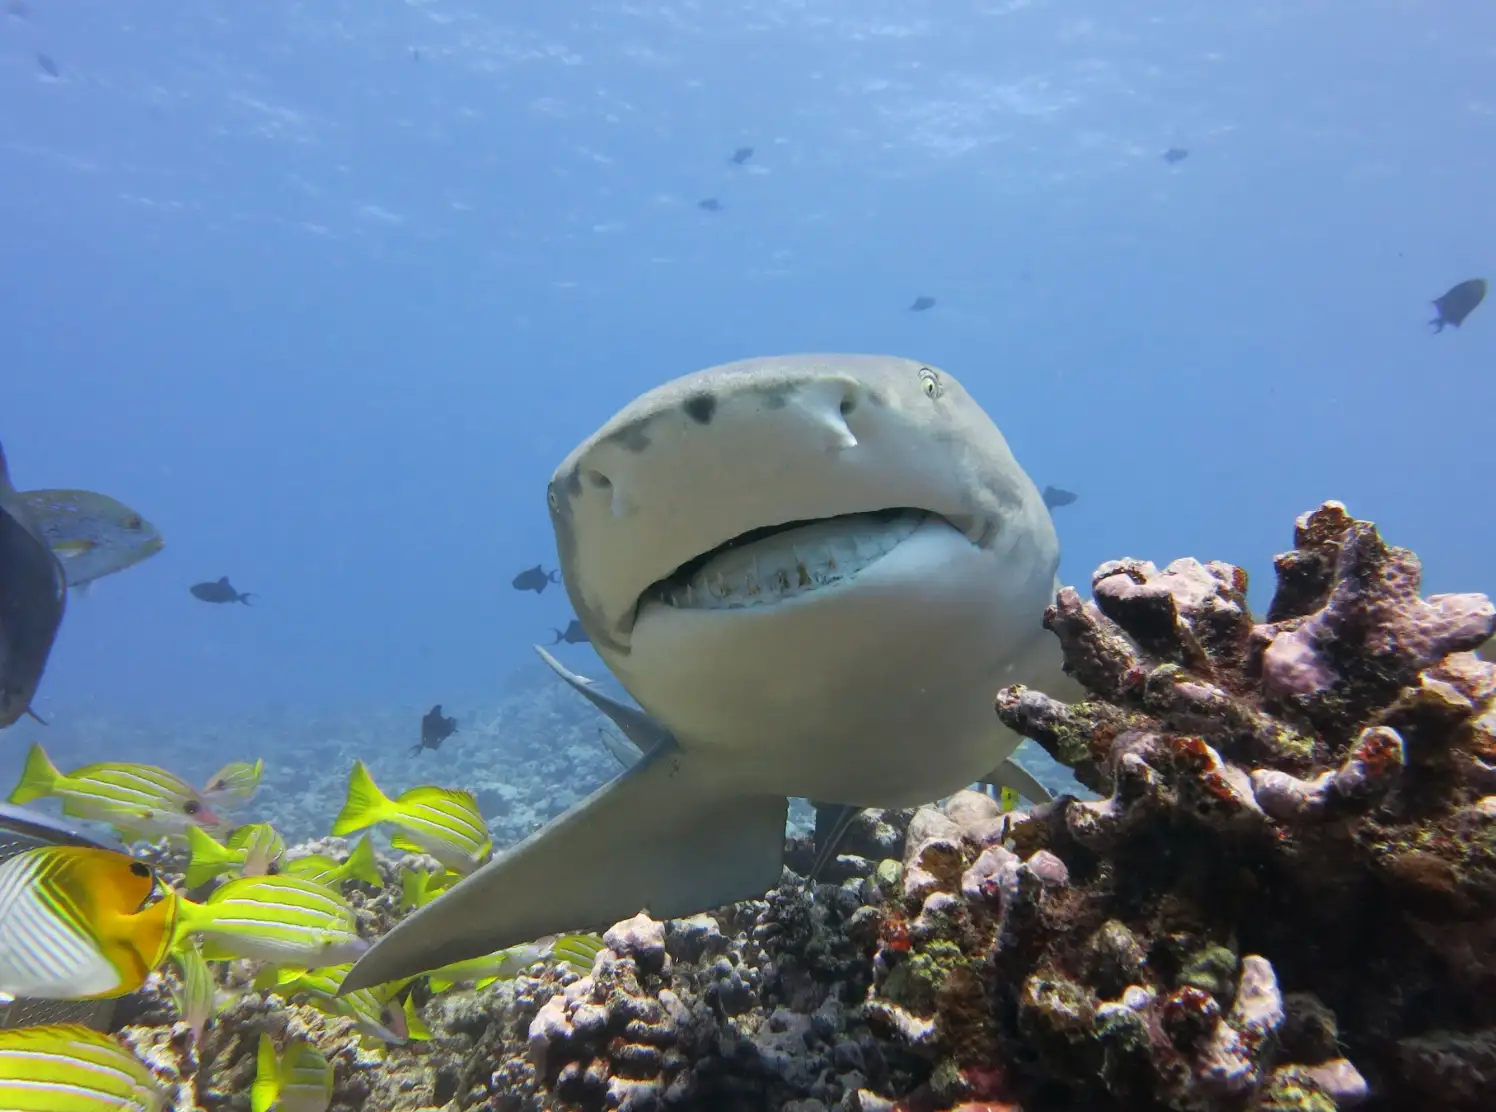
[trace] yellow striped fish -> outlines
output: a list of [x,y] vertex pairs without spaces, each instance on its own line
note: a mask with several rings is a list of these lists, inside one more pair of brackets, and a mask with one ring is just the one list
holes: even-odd
[[194,827],[186,831],[190,855],[184,881],[186,888],[196,888],[217,876],[236,869],[243,876],[256,876],[274,872],[287,847],[282,836],[267,822],[238,827],[224,845],[218,842],[200,828]]
[[298,1039],[291,1040],[279,1057],[268,1034],[261,1033],[258,1046],[256,1075],[251,1088],[251,1112],[324,1112],[331,1101],[334,1083],[332,1067],[323,1054],[312,1043]]
[[253,983],[258,991],[273,991],[286,998],[304,996],[309,1005],[324,1013],[350,1018],[361,1034],[391,1045],[404,1045],[409,1042],[430,1040],[431,1036],[408,995],[401,1005],[395,999],[412,978],[406,978],[350,993],[340,997],[336,995],[351,965],[346,964],[316,970],[272,969],[262,972]]
[[62,799],[64,813],[75,818],[106,822],[128,838],[151,839],[163,836],[182,837],[190,826],[216,827],[221,822],[195,789],[180,778],[160,768],[144,764],[103,762],[84,766],[64,775],[55,767],[39,743],[31,745],[20,781],[8,798],[11,803],[24,803],[50,796]]
[[549,958],[585,974],[591,972],[597,954],[605,945],[600,936],[583,935],[552,936],[476,958],[452,963],[429,972],[429,985],[433,993],[443,993],[458,984],[472,983],[479,990],[499,981],[512,979],[536,964]]
[[258,790],[263,772],[264,759],[258,759],[252,763],[242,761],[230,762],[207,781],[202,794],[212,807],[228,810],[237,810],[250,802]]
[[117,997],[139,989],[149,974],[163,963],[172,941],[179,908],[178,898],[145,863],[113,850],[78,846],[54,846],[27,850],[0,863],[0,992],[12,996],[70,1000]]
[[141,1061],[108,1036],[78,1025],[56,1025],[0,1030],[0,1108],[7,1112],[160,1112],[167,1099],[151,1072]]
[[399,908],[403,911],[422,907],[461,878],[459,874],[450,870],[435,872],[404,866],[400,871],[401,899]]
[[201,904],[179,897],[180,910],[173,948],[180,949],[190,937],[198,938],[206,960],[242,959],[310,968],[354,962],[370,945],[358,935],[355,913],[340,893],[303,878],[282,875],[234,878],[218,888]]
[[172,955],[180,980],[171,987],[171,998],[180,1019],[188,1025],[194,1036],[194,1046],[201,1047],[204,1033],[209,1023],[215,1019],[219,1011],[236,997],[236,993],[220,989],[212,970],[204,959],[196,943],[183,945]]
[[428,786],[413,787],[393,801],[378,788],[362,761],[356,761],[350,780],[347,799],[331,830],[334,835],[344,835],[382,822],[394,825],[401,831],[391,839],[395,849],[427,853],[451,870],[467,875],[492,857],[492,840],[472,792]]
[[357,880],[376,888],[383,888],[384,882],[379,872],[372,839],[367,834],[361,838],[347,858],[340,862],[327,854],[314,854],[283,862],[281,871],[286,874],[299,876],[339,891],[346,880]]

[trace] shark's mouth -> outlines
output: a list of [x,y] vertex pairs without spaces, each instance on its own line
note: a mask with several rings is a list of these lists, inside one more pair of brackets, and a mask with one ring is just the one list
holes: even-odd
[[933,514],[923,510],[895,508],[757,528],[744,533],[691,560],[649,588],[640,599],[640,609],[655,600],[673,608],[702,610],[735,609],[769,605],[853,578],[910,538]]

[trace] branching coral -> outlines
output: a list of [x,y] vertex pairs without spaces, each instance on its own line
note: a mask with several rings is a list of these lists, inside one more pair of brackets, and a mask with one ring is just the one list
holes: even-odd
[[938,823],[936,812],[916,814],[905,858],[906,920],[886,923],[869,1010],[933,1061],[928,1107],[973,1100],[1020,1099],[1025,1109],[1332,1109],[1339,1107],[1458,1110],[1496,1107],[1496,671],[1471,653],[1496,630],[1496,610],[1483,595],[1419,596],[1420,566],[1412,552],[1386,545],[1373,527],[1330,502],[1298,520],[1294,550],[1277,558],[1278,589],[1264,622],[1255,622],[1246,603],[1246,573],[1225,563],[1113,561],[1095,573],[1091,602],[1066,588],[1045,618],[1090,698],[1069,706],[1018,686],[997,695],[1002,722],[1037,741],[1105,799],[1088,803],[1065,797],[995,829]]

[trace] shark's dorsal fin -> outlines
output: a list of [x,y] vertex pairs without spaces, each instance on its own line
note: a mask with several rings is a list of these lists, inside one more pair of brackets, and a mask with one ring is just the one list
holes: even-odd
[[614,723],[641,753],[647,754],[661,744],[674,744],[674,739],[670,732],[643,711],[625,704],[599,691],[593,681],[569,670],[541,645],[534,645],[535,650],[550,668],[570,686],[595,706]]

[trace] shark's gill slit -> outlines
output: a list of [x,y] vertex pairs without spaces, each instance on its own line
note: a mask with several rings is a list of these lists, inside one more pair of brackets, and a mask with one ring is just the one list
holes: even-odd
[[640,607],[656,601],[678,609],[736,609],[768,604],[851,578],[901,545],[932,515],[928,511],[899,507],[812,520],[800,520],[752,529],[687,562],[670,575],[652,585],[641,597]]

